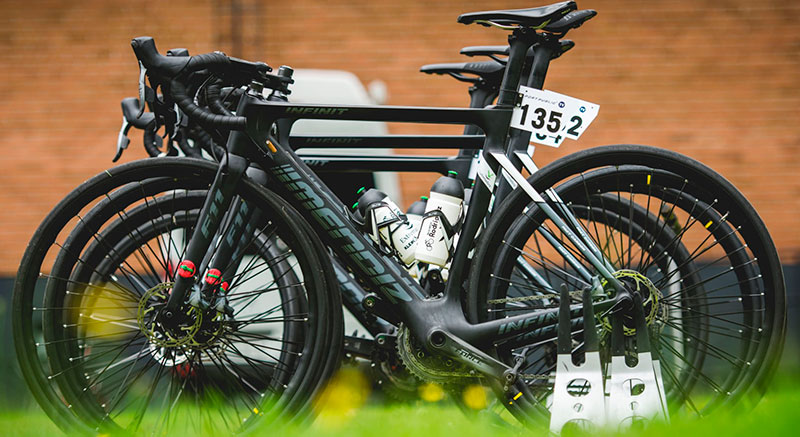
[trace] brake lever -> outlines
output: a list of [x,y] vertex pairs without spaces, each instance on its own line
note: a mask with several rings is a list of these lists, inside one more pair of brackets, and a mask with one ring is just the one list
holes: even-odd
[[146,77],[147,69],[140,60],[139,63],[139,77],[138,81],[139,103],[139,112],[137,118],[141,116],[144,112],[146,99],[146,89],[148,88],[146,84]]
[[127,138],[127,134],[131,127],[132,126],[123,115],[123,120],[121,128],[119,132],[117,143],[117,150],[115,155],[112,160],[112,162],[117,162],[121,156],[124,151],[129,146],[130,142],[129,138]]
[[165,136],[167,136],[167,148],[164,153],[165,156],[175,156],[178,152],[178,147],[175,145],[181,143],[183,137],[182,133],[184,128],[188,127],[188,119],[182,112],[177,104],[174,104],[173,109],[170,114],[170,115],[174,114],[174,121],[171,125],[171,129],[166,129]]
[[175,140],[183,125],[184,117],[182,112],[177,104],[174,104],[173,109],[175,116],[172,132],[170,136],[170,145]]

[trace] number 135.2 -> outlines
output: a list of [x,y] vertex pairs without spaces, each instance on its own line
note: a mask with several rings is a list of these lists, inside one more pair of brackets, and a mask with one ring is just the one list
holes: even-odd
[[[533,111],[530,121],[531,126],[537,130],[546,127],[547,131],[555,134],[561,130],[561,118],[563,113],[551,110],[548,117],[548,112],[545,108],[537,107]],[[569,121],[574,124],[567,130],[567,134],[576,136],[579,134],[577,130],[581,125],[583,120],[580,116],[575,115]],[[526,104],[521,106],[522,112],[520,122],[523,126],[526,123],[530,106]]]

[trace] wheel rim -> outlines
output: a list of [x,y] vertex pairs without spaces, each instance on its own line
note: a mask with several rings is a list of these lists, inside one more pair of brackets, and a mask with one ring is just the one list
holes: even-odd
[[[134,277],[130,268],[133,261],[120,262],[114,256],[126,258],[122,252],[106,257],[104,261],[92,261],[91,267],[87,267],[86,259],[93,258],[92,252],[101,253],[102,246],[98,241],[105,240],[103,244],[107,245],[114,243],[122,246],[116,248],[121,250],[126,243],[118,237],[113,237],[109,234],[104,234],[93,229],[89,233],[89,238],[84,238],[84,242],[80,243],[75,235],[78,231],[73,231],[65,237],[59,237],[54,245],[49,246],[51,252],[55,252],[57,260],[49,267],[42,269],[46,272],[43,276],[47,284],[49,298],[40,303],[35,308],[31,308],[30,317],[23,321],[35,329],[37,324],[41,324],[44,328],[44,336],[36,338],[36,334],[25,337],[32,340],[21,340],[19,335],[17,341],[26,345],[31,345],[38,350],[38,366],[43,366],[41,373],[32,375],[34,381],[44,381],[44,393],[50,396],[59,398],[58,403],[62,403],[63,407],[59,407],[54,401],[40,400],[49,414],[57,413],[62,408],[78,416],[82,422],[93,428],[99,428],[113,430],[118,432],[128,428],[135,429],[139,426],[147,426],[148,416],[142,414],[140,418],[132,417],[124,417],[125,413],[119,416],[122,427],[108,419],[103,419],[108,411],[114,409],[100,399],[104,388],[92,387],[86,383],[85,375],[77,370],[76,362],[86,360],[87,355],[100,356],[97,345],[88,346],[87,331],[79,328],[80,324],[86,325],[89,321],[76,319],[82,310],[86,310],[88,305],[86,296],[81,297],[83,304],[74,305],[79,301],[77,296],[67,294],[67,290],[71,292],[76,284],[96,294],[101,290],[107,294],[105,301],[94,299],[94,309],[98,310],[119,294],[129,292],[134,280],[119,280],[120,272],[125,272],[130,278]],[[221,375],[229,368],[237,364],[241,367],[249,366],[252,370],[258,354],[252,351],[261,348],[259,353],[263,356],[270,354],[278,357],[272,363],[279,361],[286,355],[301,356],[306,353],[310,356],[318,353],[327,348],[324,344],[326,338],[332,338],[331,329],[325,327],[327,323],[322,323],[319,318],[310,316],[319,312],[321,303],[317,302],[318,296],[313,295],[309,297],[305,296],[306,291],[302,290],[304,286],[302,282],[308,282],[305,288],[318,289],[319,285],[318,279],[313,278],[309,281],[294,280],[295,284],[281,288],[276,287],[271,290],[274,294],[280,294],[285,303],[276,305],[274,302],[270,304],[270,308],[266,308],[267,303],[259,301],[261,293],[255,293],[256,288],[252,287],[248,290],[249,285],[255,285],[256,281],[254,274],[244,274],[237,272],[231,282],[230,297],[235,311],[243,310],[242,314],[247,314],[245,307],[262,309],[262,313],[269,311],[269,314],[262,314],[262,320],[257,323],[283,324],[300,324],[303,329],[283,329],[283,332],[278,332],[279,336],[278,340],[284,340],[295,341],[298,333],[303,334],[299,336],[300,340],[308,338],[307,333],[312,331],[318,339],[317,341],[300,341],[294,349],[287,347],[269,349],[274,346],[266,343],[267,339],[259,338],[260,344],[253,339],[257,333],[248,330],[257,324],[252,322],[238,332],[238,340],[228,347],[230,354],[230,349],[236,347],[242,350],[242,345],[249,343],[250,351],[241,351],[238,355],[239,363],[229,361],[225,362],[218,360],[217,373]],[[262,416],[273,419],[281,412],[286,412],[285,417],[290,418],[294,415],[302,412],[304,407],[308,402],[313,392],[319,384],[318,380],[307,381],[296,375],[316,374],[320,376],[325,363],[311,364],[304,360],[300,360],[294,364],[287,364],[272,374],[272,378],[260,378],[266,381],[272,380],[276,385],[277,395],[272,397],[268,396],[261,396],[264,391],[262,387],[257,400],[246,407],[247,415],[237,414],[238,423],[232,420],[222,426],[216,427],[231,432],[237,430],[242,430],[249,427],[247,423],[251,417]],[[297,239],[293,237],[286,239],[281,236],[288,233],[282,228],[278,233],[271,233],[272,237],[265,237],[266,232],[262,232],[259,238],[259,247],[250,251],[247,255],[251,260],[242,263],[242,269],[252,272],[258,270],[257,274],[286,271],[298,278],[297,274],[302,271],[311,271],[309,261],[299,261],[300,267],[293,266],[285,267],[289,261],[298,262],[292,258],[284,256],[281,260],[274,256],[268,256],[269,251],[277,248],[280,244],[275,244],[276,238],[281,239],[284,244],[283,250],[297,245]],[[128,238],[135,233],[139,239],[144,237],[147,226],[152,229],[158,226],[173,226],[173,228],[161,234],[154,234],[166,242],[174,232],[178,232],[177,228],[188,229],[194,224],[192,220],[196,219],[197,211],[202,203],[202,197],[196,197],[200,200],[200,204],[194,200],[194,206],[185,206],[176,208],[185,213],[185,217],[181,217],[176,220],[175,216],[164,218],[160,221],[155,218],[149,217],[142,222],[148,225],[140,229],[133,228],[126,231]],[[181,365],[188,374],[193,374],[199,379],[198,370],[186,365],[193,353],[184,353],[182,358],[175,358],[177,354],[166,354],[163,347],[159,348],[150,347],[142,350],[150,362],[160,360],[168,363],[168,370],[164,370],[158,375],[154,370],[150,372],[154,378],[157,376],[162,377],[168,373],[172,375],[180,371]],[[126,256],[132,259],[139,257],[135,262],[139,263],[140,270],[152,273],[154,266],[158,264],[161,277],[158,279],[162,282],[169,279],[167,273],[170,263],[175,260],[161,259],[159,263],[152,263],[148,267],[142,258],[143,253],[151,256],[163,249],[167,244],[155,244],[151,242],[149,248],[145,250],[137,250],[129,251],[132,256]],[[172,174],[170,179],[181,182],[176,184],[191,188],[196,187],[200,188],[203,184],[202,179],[198,182],[189,182],[197,179],[196,169],[190,169],[188,177],[180,178],[181,171],[169,171],[176,170],[165,167],[161,171],[167,174]],[[91,207],[98,203],[89,194],[73,200],[72,204],[85,211],[94,211]],[[24,290],[28,300],[40,299],[34,296],[34,281],[28,281],[18,283],[18,288]],[[165,385],[154,384],[150,386],[156,394],[151,396],[167,399],[170,389]],[[214,396],[207,396],[204,401],[215,401],[214,397],[220,401],[224,400],[230,404],[230,396],[221,396],[230,394],[224,390],[218,390]],[[133,223],[131,218],[125,214],[134,210],[132,209],[122,214],[118,214],[107,217],[108,223],[112,223],[114,218],[119,222]],[[205,419],[201,422],[188,424],[190,429],[201,427],[206,430],[212,430],[217,428],[208,426],[209,420]],[[108,282],[99,278],[103,276],[113,275],[117,276],[117,280],[112,287],[106,286]],[[180,199],[168,184],[160,192],[162,196],[166,192],[175,199]],[[48,266],[46,259],[51,259],[55,256],[48,253],[46,257],[42,256],[39,262],[44,266]],[[152,208],[156,198],[155,194],[144,197]],[[135,182],[138,178],[137,175],[131,175],[130,181],[134,181],[133,185],[143,186],[145,182]],[[157,418],[154,427],[163,427],[167,425],[166,420],[162,418],[159,424]],[[74,250],[78,251],[86,250],[80,257],[73,256],[68,253]],[[138,328],[135,311],[132,313],[132,324]],[[55,226],[64,226],[66,220],[61,219],[60,224],[54,223],[50,224],[51,228]],[[63,314],[69,309],[74,309],[78,311],[78,315],[70,314]],[[144,345],[145,341],[141,339],[130,343],[134,345]],[[205,367],[210,367],[207,362],[214,361],[207,357],[201,364]],[[257,391],[256,383],[249,381],[251,391]],[[131,308],[135,304],[138,309],[139,299],[129,301]],[[303,298],[298,299],[287,298],[287,292]],[[256,320],[257,312],[252,312],[248,315],[251,320]],[[189,378],[183,378],[187,387],[193,383]],[[43,316],[37,322],[32,316],[34,313]],[[254,261],[259,250],[261,263]],[[109,360],[115,354],[109,353],[104,356]],[[78,221],[88,218],[90,214],[86,213]],[[80,425],[72,425],[71,430],[79,429]],[[119,190],[112,194],[112,198],[117,195],[123,190]],[[141,171],[141,173],[152,175],[152,172]],[[244,405],[240,403],[240,410],[245,410]],[[177,257],[177,251],[173,248],[173,255]],[[126,181],[121,181],[118,186],[123,186]],[[139,275],[138,282],[146,275]],[[83,280],[79,283],[75,282],[79,277]],[[180,345],[168,345],[174,349]],[[42,356],[43,352],[47,353],[47,359]],[[108,192],[112,191],[113,187],[104,190]],[[217,422],[223,421],[222,417],[218,417]],[[91,279],[86,280],[87,271]],[[271,259],[268,263],[262,262],[266,259]],[[124,321],[115,320],[118,325]],[[299,229],[295,228],[292,232],[297,233]],[[106,252],[114,252],[106,247]],[[263,365],[267,364],[265,359],[262,359]],[[177,391],[181,388],[173,384]],[[59,331],[70,331],[67,333],[59,333]],[[77,355],[81,350],[84,355]],[[100,358],[95,363],[103,362]],[[106,230],[114,226],[108,225]],[[266,242],[274,242],[267,246]],[[185,175],[187,169],[182,169]],[[213,171],[208,175],[213,177]],[[178,426],[173,423],[168,426]],[[106,196],[100,195],[101,200]],[[60,298],[53,297],[61,294]],[[64,329],[65,323],[69,328]],[[288,320],[293,316],[295,320]],[[242,340],[246,336],[248,341]],[[265,382],[259,383],[263,387]],[[131,208],[137,205],[132,203]],[[141,203],[139,207],[145,208]],[[87,257],[82,256],[88,252]],[[159,180],[161,184],[165,180]],[[186,389],[183,396],[186,397]],[[170,244],[175,245],[173,240]],[[264,247],[273,248],[268,250]],[[88,228],[84,221],[84,226]],[[150,366],[155,368],[160,366]],[[279,375],[284,372],[284,376]],[[91,323],[100,321],[95,320]],[[122,282],[126,282],[123,286]]]
[[[747,241],[738,228],[744,221],[735,222],[727,227],[717,224],[721,220],[724,224],[727,211],[723,209],[720,213],[713,207],[701,212],[693,211],[688,204],[695,202],[703,203],[697,197],[689,195],[689,191],[696,191],[709,201],[706,205],[714,204],[716,198],[703,190],[680,188],[691,185],[690,181],[672,175],[668,172],[660,172],[650,169],[629,167],[627,176],[616,180],[621,174],[620,166],[606,170],[605,182],[613,181],[626,188],[617,192],[637,192],[635,196],[639,197],[648,192],[646,188],[637,188],[637,184],[646,187],[647,185],[656,186],[656,178],[671,177],[670,191],[665,191],[660,197],[672,198],[670,205],[677,204],[671,212],[668,207],[666,217],[670,214],[691,211],[696,215],[701,229],[707,229],[706,224],[711,220],[711,229],[716,232],[716,237],[728,239],[726,250],[734,253],[724,258],[734,273],[718,275],[717,281],[727,276],[735,279],[722,286],[711,287],[707,272],[724,269],[722,259],[713,259],[709,263],[713,250],[705,250],[702,257],[697,254],[710,244],[705,246],[687,232],[673,231],[677,241],[692,241],[692,246],[684,255],[686,263],[679,270],[689,271],[680,277],[684,280],[695,274],[699,277],[694,285],[693,300],[694,308],[676,306],[677,295],[665,294],[667,303],[673,311],[689,313],[683,317],[684,325],[669,326],[669,329],[687,331],[687,326],[693,326],[681,341],[692,340],[702,344],[700,348],[690,349],[686,352],[674,349],[665,354],[663,346],[659,352],[663,355],[683,355],[682,361],[687,365],[682,373],[686,376],[667,375],[669,368],[664,373],[665,385],[671,386],[671,394],[673,413],[677,406],[682,404],[684,409],[696,414],[706,414],[722,404],[735,402],[737,398],[749,390],[756,371],[748,370],[752,367],[756,369],[766,367],[763,361],[769,359],[765,354],[766,347],[759,347],[756,340],[759,336],[770,341],[769,333],[765,333],[763,328],[773,324],[772,315],[766,310],[770,305],[763,293],[764,284],[760,282],[759,272],[752,272],[757,266],[755,262],[756,256],[741,244],[741,240]],[[598,173],[587,172],[574,178],[572,189],[566,182],[560,186],[562,195],[565,201],[572,202],[571,209],[581,216],[579,209],[583,208],[583,224],[587,216],[586,199],[595,199],[596,204],[601,198],[596,193],[598,181],[602,179]],[[575,272],[564,264],[552,263],[548,260],[540,261],[550,256],[544,256],[541,249],[537,251],[540,262],[536,267],[543,270],[561,268],[561,280],[566,283],[572,283],[572,289],[580,289],[581,283],[574,278]],[[753,328],[742,332],[736,332],[740,346],[737,351],[738,355],[732,354],[714,345],[722,338],[731,336],[730,327],[744,325]],[[740,291],[733,299],[743,303],[738,315],[711,310],[732,302],[726,302],[722,290],[733,287]],[[728,365],[728,375],[714,378],[708,378],[709,371],[687,371],[694,366],[702,370],[710,368],[714,361],[734,361]],[[507,312],[508,308],[499,308],[484,304],[483,309],[486,318],[501,317],[506,314],[517,314],[525,309]],[[700,405],[692,405],[692,398],[703,397],[699,394],[703,389],[703,385],[707,391],[715,393],[712,400]],[[512,245],[525,246],[519,241],[525,237],[510,235],[506,233],[503,244],[513,241]],[[644,202],[640,202],[642,209],[649,209],[652,215],[664,223],[661,211],[655,211]],[[494,285],[495,289],[484,300],[505,296],[507,291],[498,290],[498,286]],[[613,197],[636,205],[639,199],[632,200],[618,194]],[[667,275],[659,286],[675,286]],[[607,242],[614,240],[607,237],[597,238],[600,234],[596,231],[591,233],[596,241],[603,239]],[[525,216],[538,215],[542,217],[534,208],[524,212]],[[509,272],[501,270],[500,276],[507,280],[512,279]],[[686,227],[689,222],[685,219],[692,214],[680,217],[681,226]],[[743,276],[748,281],[758,285],[737,284]],[[498,255],[508,265],[511,256],[507,252],[504,259]],[[706,267],[689,267],[691,263],[700,264],[704,263]],[[538,359],[543,360],[546,353],[539,351]],[[662,257],[661,267],[667,261],[667,257]],[[605,190],[607,200],[612,190]],[[693,285],[679,287],[684,291]],[[727,325],[724,330],[718,327],[719,324]],[[698,305],[705,309],[702,315]],[[617,259],[616,268],[622,267]],[[491,290],[493,285],[484,281]],[[664,181],[659,179],[658,184],[664,185]],[[503,253],[502,248],[493,253]],[[628,219],[632,224],[637,221]],[[623,249],[616,253],[625,253]],[[773,342],[764,341],[765,345]],[[626,232],[619,232],[620,236]],[[685,295],[683,301],[687,300]]]

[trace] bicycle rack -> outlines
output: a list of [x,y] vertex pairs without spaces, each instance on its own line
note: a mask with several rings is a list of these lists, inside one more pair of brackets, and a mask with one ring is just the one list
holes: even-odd
[[[605,423],[606,414],[603,375],[599,351],[599,344],[594,322],[595,318],[592,305],[583,305],[585,362],[581,365],[575,365],[572,361],[571,321],[570,312],[570,296],[566,286],[562,284],[560,300],[557,347],[558,351],[553,404],[551,410],[550,431],[557,434],[569,423],[583,428],[587,428]],[[583,290],[582,302],[592,302],[591,288]]]
[[[654,420],[669,421],[659,361],[652,358],[646,322],[642,306],[642,298],[637,292],[634,296],[634,320],[636,324],[637,364],[631,367],[625,362],[625,343],[621,313],[612,315],[611,362],[605,366],[606,375],[600,359],[595,317],[592,305],[583,305],[583,321],[585,360],[580,366],[572,363],[572,349],[569,292],[562,285],[558,330],[558,351],[553,400],[551,409],[550,432],[559,435],[566,425],[586,429],[606,427],[623,429],[635,424]],[[591,302],[591,291],[588,287],[583,293],[583,302]]]
[[607,425],[622,428],[628,427],[637,422],[656,420],[668,421],[668,414],[659,361],[652,358],[648,332],[643,309],[641,297],[637,292],[634,296],[634,317],[636,325],[637,364],[630,368],[626,363],[624,354],[625,350],[622,320],[621,314],[614,314],[612,324],[612,354],[609,379],[606,386],[608,397],[606,401]]

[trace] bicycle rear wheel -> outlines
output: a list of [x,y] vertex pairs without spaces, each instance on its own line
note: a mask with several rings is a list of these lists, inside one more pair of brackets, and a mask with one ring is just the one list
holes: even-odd
[[341,305],[337,294],[331,292],[334,279],[323,248],[301,217],[279,197],[246,181],[237,194],[269,219],[257,224],[241,254],[239,269],[227,279],[231,317],[226,317],[212,309],[188,309],[181,335],[160,328],[151,317],[166,297],[216,166],[190,159],[146,160],[122,166],[92,179],[65,199],[44,222],[25,255],[15,289],[15,338],[22,368],[42,407],[61,426],[70,431],[153,432],[192,429],[202,432],[241,432],[265,422],[288,421],[308,414],[310,401],[337,365],[342,336]]
[[[672,152],[638,146],[618,146],[592,149],[563,158],[537,172],[530,180],[539,191],[555,186],[565,205],[554,204],[556,211],[570,211],[613,266],[618,278],[645,289],[646,308],[655,357],[662,359],[662,374],[672,414],[705,415],[720,407],[759,400],[775,368],[782,349],[785,326],[785,291],[778,257],[763,223],[744,197],[727,181],[701,164]],[[595,270],[544,213],[521,192],[516,192],[498,209],[477,249],[469,294],[470,316],[477,321],[538,310],[530,296],[547,295],[564,283],[572,290],[581,290],[588,281],[553,248],[552,240],[564,246],[590,273]],[[526,380],[540,410],[545,410],[550,399],[554,358],[552,342],[505,350],[499,345],[497,355],[510,361],[515,354],[526,354],[524,373],[540,376]],[[553,287],[549,291],[533,278],[538,275]],[[532,417],[523,411],[515,411],[519,418]],[[575,335],[576,349],[580,349],[580,335]],[[601,335],[609,328],[600,326]]]

